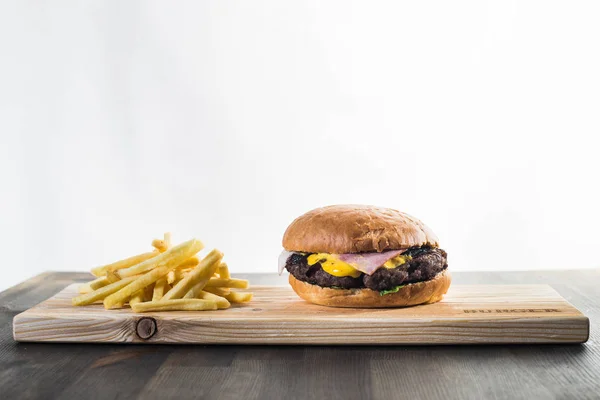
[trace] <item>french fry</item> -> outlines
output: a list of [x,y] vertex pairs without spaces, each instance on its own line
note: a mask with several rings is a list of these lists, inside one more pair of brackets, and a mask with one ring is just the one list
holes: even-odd
[[167,275],[167,282],[168,284],[172,284],[179,281],[185,277],[185,273],[183,271],[179,270],[171,270]]
[[208,281],[214,273],[219,265],[220,262],[223,257],[223,253],[216,249],[213,249],[205,258],[201,260],[199,264],[180,281],[168,292],[164,296],[161,301],[176,299],[180,299],[191,289],[199,283],[203,281]]
[[212,278],[207,282],[206,287],[214,287],[237,288],[244,289],[248,288],[248,281],[240,279],[230,279]]
[[92,274],[98,277],[104,276],[109,271],[115,271],[127,268],[135,265],[150,259],[157,256],[160,252],[154,251],[152,252],[144,253],[122,260],[116,262],[111,264],[94,268],[91,270]]
[[222,297],[223,297],[228,294],[232,292],[231,291],[229,288],[209,287],[205,287],[204,290],[205,291],[218,295]]
[[140,289],[132,295],[129,301],[129,305],[132,306],[135,304],[140,303],[144,301],[144,289]]
[[152,299],[151,301],[157,301],[161,300],[164,295],[170,288],[170,287],[167,282],[166,279],[162,278],[156,282],[153,292]]
[[84,294],[89,293],[93,291],[90,286],[89,283],[83,283],[85,284],[81,284],[78,288],[78,292],[81,294]]
[[79,293],[82,294],[88,293],[98,289],[111,283],[107,278],[108,277],[100,277],[96,279],[81,285],[79,288]]
[[[199,298],[197,297],[207,283],[203,280],[201,281],[200,281],[189,290],[184,297],[185,298]],[[217,272],[215,272],[211,277],[211,279],[217,277]],[[227,264],[221,262],[218,267],[217,270],[222,266]],[[230,289],[226,289],[228,294],[229,290]]]
[[221,263],[218,269],[219,278],[225,279],[229,279],[231,278],[230,273],[228,267],[226,263]]
[[201,280],[188,291],[183,298],[199,298],[198,296],[202,291],[203,287],[205,286],[206,282],[205,280]]
[[116,273],[122,278],[134,275],[142,274],[155,268],[159,268],[165,265],[174,265],[176,267],[199,252],[204,246],[202,242],[196,239],[193,239],[171,248],[155,257],[125,269],[118,270]]
[[118,281],[122,278],[118,275],[117,275],[116,271],[107,271],[106,276],[105,276],[107,280],[109,283],[113,283]]
[[152,246],[161,253],[167,250],[168,248],[164,241],[165,240],[158,239],[154,239],[152,242]]
[[108,285],[100,288],[92,292],[76,297],[72,299],[72,304],[75,306],[81,306],[91,304],[97,301],[104,299],[120,290],[137,279],[139,277],[135,276],[133,277],[129,277]]
[[198,266],[199,260],[195,255],[178,266],[176,270],[171,270],[167,276],[167,282],[172,285],[180,280],[189,272],[194,268],[192,267]]
[[142,301],[151,301],[153,296],[153,292],[155,284],[153,284],[144,288],[144,300]]
[[206,300],[215,301],[218,309],[225,309],[230,307],[229,301],[225,298],[205,291],[201,291],[197,294],[195,294],[192,288],[184,297],[184,299],[190,298],[194,298]]
[[[213,294],[218,294],[220,296],[224,296],[222,295],[231,293],[231,289],[228,288],[208,287],[205,286],[204,289],[205,290],[208,292],[215,293]],[[215,292],[211,292],[212,288],[216,290]],[[217,293],[216,291],[217,291],[219,292]]]
[[171,284],[172,285],[177,279],[175,278],[177,278],[174,270],[170,271],[169,272],[167,275],[167,283]]
[[193,256],[186,260],[177,267],[177,269],[182,270],[191,269],[197,266],[198,265],[200,260],[197,256]]
[[215,301],[196,299],[175,299],[173,300],[167,300],[155,301],[139,303],[132,305],[133,311],[137,313],[156,311],[192,311],[217,310],[217,304]]
[[253,295],[252,293],[248,292],[235,292],[229,291],[231,290],[227,288],[215,287],[206,287],[203,289],[207,292],[209,292],[225,298],[232,303],[242,303],[250,301]]
[[247,292],[230,292],[229,294],[225,294],[223,297],[229,301],[233,303],[243,303],[248,302],[252,299],[253,295],[253,293]]
[[217,295],[208,292],[202,291],[201,291],[197,298],[205,300],[214,301],[216,302],[218,310],[219,309],[224,309],[229,308],[231,304],[230,303],[227,299]]
[[92,290],[96,290],[100,288],[109,284],[110,283],[106,277],[100,277],[88,283],[90,287]]
[[152,246],[162,253],[169,249],[171,246],[171,232],[166,232],[168,233],[164,233],[162,241],[161,239],[154,239],[152,242]]
[[172,248],[156,257],[156,259],[160,259],[157,264],[154,264],[153,269],[146,273],[118,291],[112,294],[104,299],[104,307],[107,309],[113,308],[122,303],[137,291],[156,282],[167,275],[169,271],[173,270],[185,260],[189,258],[200,250],[202,243],[195,239],[194,239]]

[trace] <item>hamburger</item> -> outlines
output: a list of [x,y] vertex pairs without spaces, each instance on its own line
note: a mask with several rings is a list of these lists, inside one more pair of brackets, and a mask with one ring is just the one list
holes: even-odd
[[302,299],[315,304],[334,307],[374,308],[379,307],[399,307],[438,302],[448,290],[451,280],[447,267],[447,253],[439,247],[438,240],[434,233],[421,221],[405,213],[392,209],[361,205],[335,205],[312,210],[295,219],[285,231],[282,242],[284,250],[279,258],[279,274],[285,269],[289,272],[289,282],[294,290]]

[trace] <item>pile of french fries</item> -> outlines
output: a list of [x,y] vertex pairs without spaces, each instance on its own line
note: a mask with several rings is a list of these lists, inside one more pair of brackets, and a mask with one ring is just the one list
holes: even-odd
[[157,239],[152,241],[153,251],[141,254],[107,265],[95,268],[90,272],[98,278],[79,287],[80,295],[72,299],[73,306],[83,306],[102,301],[106,309],[122,308],[128,305],[134,312],[175,311],[195,311],[212,310],[229,308],[232,303],[244,303],[251,300],[253,293],[234,291],[230,289],[248,289],[248,281],[231,278],[227,264],[222,262],[223,253],[216,249],[212,250],[201,260],[196,255],[205,247],[200,240],[193,239],[172,247],[170,233],[165,233],[163,240]]

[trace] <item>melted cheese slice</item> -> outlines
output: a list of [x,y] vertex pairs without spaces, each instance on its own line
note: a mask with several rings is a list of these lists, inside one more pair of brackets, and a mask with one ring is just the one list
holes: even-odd
[[362,273],[350,265],[340,260],[332,254],[324,253],[315,253],[308,256],[307,260],[309,265],[313,265],[317,263],[320,263],[323,270],[329,274],[333,276],[340,277],[344,277],[349,276],[354,278],[358,278]]
[[395,257],[394,257],[383,264],[383,268],[384,267],[388,269],[392,269],[404,264],[408,261],[412,259],[412,257],[408,255],[399,255]]

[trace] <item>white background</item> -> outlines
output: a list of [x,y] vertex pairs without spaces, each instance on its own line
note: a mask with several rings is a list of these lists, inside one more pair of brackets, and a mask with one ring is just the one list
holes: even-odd
[[151,239],[170,229],[178,241],[196,236],[224,251],[233,272],[275,272],[283,232],[294,217],[317,206],[338,203],[366,203],[402,209],[425,221],[439,236],[453,270],[487,270],[592,268],[600,266],[598,247],[600,216],[600,136],[600,4],[596,1],[430,1],[418,2],[280,1],[169,1],[5,1],[0,4],[0,228],[2,289],[45,270],[82,270],[147,250]]

